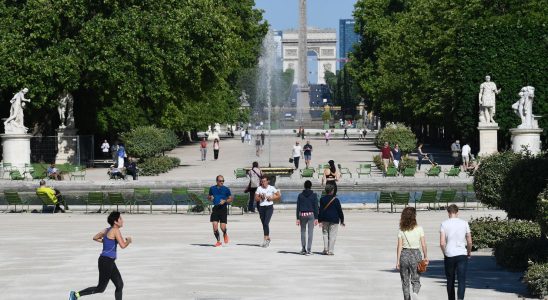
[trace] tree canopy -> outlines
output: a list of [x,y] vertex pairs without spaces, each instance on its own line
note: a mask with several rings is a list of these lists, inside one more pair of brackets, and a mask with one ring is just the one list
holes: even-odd
[[268,24],[262,20],[262,12],[253,8],[254,0],[110,0],[8,1],[0,2],[0,60],[2,107],[8,107],[11,94],[27,86],[32,103],[28,111],[30,122],[40,123],[49,122],[45,115],[55,115],[58,95],[67,90],[74,94],[76,126],[81,132],[104,133],[118,133],[140,125],[153,124],[178,131],[201,129],[214,122],[229,122],[237,119],[239,104],[238,97],[239,91],[234,88],[243,70],[254,67],[257,63],[262,40],[268,29]]

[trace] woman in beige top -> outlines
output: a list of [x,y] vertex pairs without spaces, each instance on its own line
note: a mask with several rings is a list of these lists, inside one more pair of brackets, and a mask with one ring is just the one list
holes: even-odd
[[[398,237],[397,248],[397,263],[396,268],[399,270],[402,284],[402,288],[405,300],[418,299],[418,294],[421,286],[420,281],[420,276],[417,270],[417,265],[422,259],[420,248],[422,248],[422,255],[428,264],[427,251],[423,228],[417,225],[415,208],[411,207],[406,207],[401,214]],[[410,292],[410,282],[413,289],[412,295]]]

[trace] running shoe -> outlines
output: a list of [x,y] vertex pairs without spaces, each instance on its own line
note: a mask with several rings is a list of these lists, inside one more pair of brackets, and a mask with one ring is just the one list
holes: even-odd
[[419,298],[418,294],[413,292],[411,295],[412,300],[419,300]]
[[215,245],[214,246],[214,247],[218,247],[222,246],[222,243],[219,241],[217,241]]
[[73,291],[71,291],[69,296],[69,300],[77,300],[77,297],[75,292]]
[[302,255],[306,255],[307,252],[305,250],[301,250],[300,254]]
[[307,256],[311,256],[312,254],[312,252],[311,251],[307,251],[305,255]]
[[324,255],[328,255],[328,251],[327,250],[323,250],[322,253]]
[[224,243],[227,244],[229,243],[229,238],[227,234],[225,234],[224,237]]
[[265,246],[263,247],[268,248],[270,243],[270,239],[269,239],[265,241]]
[[335,254],[332,252],[328,252],[327,254],[328,256],[332,256]]

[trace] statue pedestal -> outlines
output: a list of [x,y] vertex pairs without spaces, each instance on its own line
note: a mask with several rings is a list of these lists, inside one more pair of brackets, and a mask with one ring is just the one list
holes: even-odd
[[527,146],[529,151],[533,154],[537,154],[540,153],[541,147],[541,141],[540,136],[543,130],[538,128],[532,129],[522,129],[514,128],[510,129],[511,135],[512,147],[512,151],[517,152],[522,151],[522,146]]
[[2,140],[3,154],[3,163],[11,163],[13,167],[16,167],[22,174],[25,169],[25,164],[30,164],[30,138],[33,136],[29,134],[19,134],[9,133],[0,135]]
[[78,137],[76,136],[77,128],[57,128],[58,144],[58,150],[55,161],[56,164],[63,164],[65,163],[78,164],[79,162],[77,150],[78,150]]
[[480,140],[480,149],[478,155],[482,157],[490,155],[498,152],[497,148],[498,142],[497,132],[499,128],[497,123],[482,123],[478,123],[478,128],[480,135],[479,142]]

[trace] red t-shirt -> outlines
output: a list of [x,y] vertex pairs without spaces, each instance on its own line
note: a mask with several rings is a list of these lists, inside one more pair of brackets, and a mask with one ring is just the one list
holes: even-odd
[[391,154],[391,150],[389,146],[385,147],[384,146],[381,150],[383,160],[384,159],[389,159],[391,157],[390,152]]
[[205,141],[201,141],[200,144],[201,148],[207,148],[207,142]]

